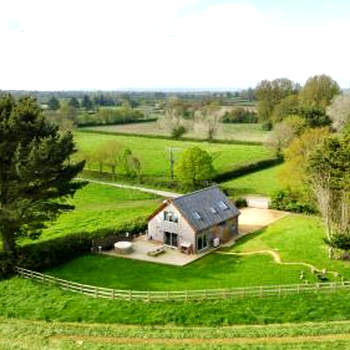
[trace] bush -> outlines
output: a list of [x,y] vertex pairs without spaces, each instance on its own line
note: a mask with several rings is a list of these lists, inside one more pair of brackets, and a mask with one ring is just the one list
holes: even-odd
[[257,113],[241,107],[237,108],[236,108],[229,112],[226,112],[223,117],[222,120],[223,123],[257,123],[258,121]]
[[280,210],[289,211],[293,212],[300,213],[312,214],[316,212],[315,206],[309,203],[306,203],[299,198],[298,194],[292,192],[288,190],[281,190],[272,196],[270,208]]
[[268,121],[268,122],[263,123],[261,127],[263,129],[261,130],[267,131],[271,131],[273,127],[273,126],[272,122]]
[[[21,267],[38,271],[57,266],[86,253],[90,252],[94,241],[100,242],[101,239],[107,241],[112,236],[115,241],[127,239],[126,232],[132,235],[135,235],[145,231],[147,227],[147,219],[143,218],[137,218],[121,226],[97,230],[93,232],[83,232],[70,234],[49,240],[34,242],[17,248],[17,255],[16,264]],[[13,272],[13,267],[9,255],[4,252],[0,252],[0,275],[4,276]]]
[[171,132],[171,137],[175,139],[179,139],[180,138],[187,132],[186,128],[183,126],[179,126],[177,127],[172,129]]
[[238,208],[242,208],[247,207],[247,202],[245,198],[241,197],[240,197],[236,199],[235,202],[235,206]]

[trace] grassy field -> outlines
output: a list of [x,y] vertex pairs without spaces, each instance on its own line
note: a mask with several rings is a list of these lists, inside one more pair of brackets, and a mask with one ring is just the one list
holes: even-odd
[[[260,124],[238,124],[222,123],[219,127],[216,139],[221,140],[234,140],[241,141],[264,142],[270,133],[269,131],[263,131]],[[100,126],[88,127],[85,129],[112,132],[116,132],[146,135],[159,135],[170,136],[169,131],[161,128],[158,122],[149,122],[145,123],[139,123],[119,125]],[[184,137],[203,139],[207,136],[202,132],[189,131]]]
[[[159,179],[164,178],[169,178],[170,174],[169,153],[169,147],[175,148],[177,159],[181,151],[189,147],[198,146],[208,151],[215,158],[213,164],[218,173],[228,171],[245,164],[256,161],[269,158],[272,156],[271,152],[262,146],[221,144],[215,144],[204,142],[174,141],[163,139],[152,139],[139,137],[127,136],[106,135],[77,132],[75,136],[78,146],[82,150],[92,150],[103,144],[107,140],[115,140],[119,142],[121,146],[130,148],[135,155],[141,160],[142,168],[142,172],[145,176]],[[106,167],[105,171],[110,171]],[[97,166],[93,168],[97,169]]]
[[76,206],[74,211],[61,215],[56,222],[50,224],[48,228],[44,230],[40,240],[50,239],[68,233],[85,231],[90,232],[98,229],[112,227],[139,216],[147,216],[161,203],[161,199],[155,195],[142,192],[95,184],[90,184],[76,193],[75,197],[69,202]]
[[246,298],[228,299],[215,301],[151,303],[98,299],[61,290],[55,287],[43,286],[30,281],[15,277],[11,279],[0,282],[0,316],[8,318],[69,322],[106,323],[136,324],[143,325],[193,325],[212,326],[240,324],[261,324],[274,323],[348,320],[350,313],[350,292],[321,293],[265,298]]
[[[46,272],[62,278],[82,283],[118,289],[151,290],[174,290],[224,288],[273,284],[305,283],[299,279],[300,271],[304,271],[305,281],[316,282],[317,278],[307,266],[297,265],[285,265],[277,264],[270,255],[259,254],[247,256],[223,255],[212,253],[197,261],[184,267],[169,266],[107,256],[95,255],[86,255]],[[260,250],[272,250],[279,253],[283,262],[302,262],[311,264],[317,268],[337,272],[346,279],[350,279],[350,263],[330,260],[327,255],[327,250],[323,241],[324,231],[319,218],[299,215],[290,215],[263,229],[242,239],[232,248],[223,250],[227,252],[250,252]],[[341,278],[332,274],[326,274],[330,280],[337,280]]]
[[279,182],[278,178],[278,174],[283,165],[280,165],[258,171],[252,173],[247,175],[242,176],[220,184],[223,188],[227,188],[234,191],[235,195],[258,194],[270,196],[282,188],[281,184]]
[[244,252],[267,249],[275,250],[279,253],[283,261],[294,262],[303,262],[311,264],[321,269],[325,269],[335,271],[341,274],[346,280],[350,280],[350,262],[346,261],[333,260],[328,257],[327,247],[323,240],[325,235],[323,226],[319,217],[298,215],[290,215],[283,218],[266,228],[241,239],[231,250],[235,252]]
[[50,322],[36,322],[2,319],[0,321],[0,347],[4,350],[31,350],[35,349],[40,350],[49,349],[53,350],[62,349],[68,350],[73,349],[106,350],[119,349],[191,349],[195,350],[202,349],[236,349],[245,350],[260,349],[265,350],[282,349],[345,349],[350,347],[350,322],[313,323],[266,326],[257,327],[253,326],[216,328],[212,327],[199,328],[183,327],[140,327],[102,324],[78,324]]

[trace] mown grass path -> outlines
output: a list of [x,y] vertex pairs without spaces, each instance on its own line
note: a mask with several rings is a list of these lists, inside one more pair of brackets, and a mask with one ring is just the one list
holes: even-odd
[[[273,259],[277,264],[286,265],[299,265],[304,266],[310,268],[311,272],[316,271],[322,272],[321,271],[323,270],[318,268],[311,264],[303,262],[283,262],[280,256],[276,251],[270,250],[257,250],[259,251],[241,252],[229,252],[217,251],[214,253],[224,255],[249,256],[250,255],[262,254],[271,255]],[[337,272],[333,271],[327,271],[327,273],[337,276],[338,274]]]

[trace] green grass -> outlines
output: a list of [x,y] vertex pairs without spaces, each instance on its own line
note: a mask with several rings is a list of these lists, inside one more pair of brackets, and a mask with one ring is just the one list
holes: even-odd
[[[238,124],[222,123],[219,127],[216,139],[221,140],[234,140],[241,141],[264,142],[270,133],[271,132],[262,130],[261,124]],[[104,131],[113,133],[116,132],[146,135],[155,135],[170,136],[169,130],[161,129],[158,122],[149,122],[147,123],[137,123],[120,125],[98,126],[88,127],[85,129]],[[187,133],[183,137],[203,139],[207,136],[202,133],[191,131]]]
[[[284,266],[275,264],[271,257],[261,255],[246,257],[241,257],[225,255],[211,254],[201,259],[184,267],[165,265],[114,257],[97,255],[88,255],[80,257],[59,267],[47,271],[47,273],[65,279],[87,284],[118,289],[151,290],[179,290],[224,288],[273,284],[280,284],[299,283],[299,275],[301,268],[297,266]],[[304,268],[308,281],[316,281],[315,277]]]
[[283,165],[279,165],[273,167],[258,171],[254,172],[250,174],[239,177],[223,183],[221,183],[222,186],[231,190],[237,195],[256,194],[264,195],[269,196],[273,195],[277,191],[283,189],[278,179],[278,174]]
[[161,199],[155,195],[138,191],[118,188],[112,186],[95,184],[91,183],[81,190],[78,191],[70,202],[77,207],[73,211],[63,214],[42,233],[41,240],[49,239],[69,233],[85,231],[86,232],[91,232],[99,229],[111,227],[129,221],[134,218],[141,216],[146,217],[161,204]]
[[231,250],[243,252],[265,249],[270,249],[278,251],[284,262],[303,262],[311,264],[321,269],[332,270],[341,273],[348,281],[350,278],[350,262],[329,259],[327,248],[323,240],[325,236],[324,228],[319,217],[298,215],[290,215],[283,218],[266,228],[241,239]]
[[350,311],[350,293],[346,292],[311,294],[264,298],[246,298],[228,299],[216,301],[151,303],[98,299],[61,290],[55,287],[40,285],[30,281],[15,277],[11,279],[0,282],[0,316],[11,318],[52,321],[67,322],[110,323],[150,325],[196,325],[211,326],[241,324],[256,324],[319,321],[333,321],[349,319]]
[[[206,150],[214,156],[214,166],[218,173],[220,173],[231,170],[248,163],[272,157],[271,152],[262,146],[225,144],[219,144],[203,142],[175,141],[164,139],[153,139],[134,136],[124,136],[97,134],[76,132],[75,136],[78,146],[81,150],[93,150],[108,140],[115,140],[119,142],[121,146],[130,148],[135,155],[141,160],[143,175],[159,179],[164,178],[168,179],[170,175],[169,152],[170,147],[176,148],[176,158],[178,158],[180,152],[189,147],[198,146]],[[111,171],[106,166],[105,171]],[[96,165],[93,169],[97,169]]]
[[[252,326],[215,328],[211,327],[200,328],[159,326],[155,327],[141,327],[101,324],[79,324],[51,322],[31,322],[27,320],[13,320],[0,318],[0,345],[2,350],[17,349],[36,349],[40,350],[49,349],[87,349],[91,350],[124,349],[244,349],[292,349],[346,349],[349,345],[350,322],[314,323],[265,326],[256,327]],[[320,343],[323,336],[330,337]],[[345,340],[337,339],[340,335]]]

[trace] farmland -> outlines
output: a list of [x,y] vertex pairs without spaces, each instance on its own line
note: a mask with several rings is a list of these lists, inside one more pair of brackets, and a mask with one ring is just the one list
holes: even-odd
[[[216,138],[219,140],[231,140],[257,142],[264,142],[270,133],[271,132],[262,130],[261,124],[220,124]],[[171,134],[166,130],[161,128],[158,122],[149,122],[145,123],[139,123],[118,125],[100,126],[88,127],[84,129],[102,131],[113,133],[113,132],[146,135],[157,135],[168,136]],[[203,139],[205,138],[203,131],[190,131],[183,137]]]
[[191,350],[204,349],[230,349],[250,350],[258,348],[264,350],[280,349],[282,345],[284,349],[313,349],[328,346],[335,350],[347,348],[350,344],[349,338],[350,322],[333,322],[326,325],[317,323],[278,325],[254,327],[254,326],[214,328],[168,327],[140,327],[102,324],[81,325],[69,323],[43,322],[35,322],[0,319],[0,345],[3,350],[21,349],[25,350],[30,349],[76,349],[78,345],[80,349],[100,350],[115,349],[143,349],[147,348],[158,349],[177,349],[181,346]]
[[61,215],[56,222],[49,224],[47,229],[45,229],[40,239],[41,240],[51,239],[57,237],[65,235],[67,233],[81,232],[82,231],[87,232],[122,224],[134,218],[141,216],[146,217],[161,203],[161,199],[154,195],[142,192],[123,189],[107,186],[93,184],[89,184],[84,188],[77,192],[73,199],[68,202],[76,207],[74,211]]
[[282,188],[279,179],[279,173],[283,165],[276,166],[265,169],[258,171],[221,183],[221,186],[226,189],[230,189],[235,196],[239,195],[254,194],[258,194],[268,196],[270,196]]
[[[220,173],[231,170],[243,165],[272,157],[272,153],[264,147],[259,145],[218,144],[205,142],[178,141],[163,139],[153,139],[134,136],[122,136],[77,132],[75,137],[78,147],[83,151],[90,151],[95,149],[106,141],[115,140],[119,143],[121,147],[127,147],[141,160],[142,172],[145,177],[150,177],[156,179],[169,179],[170,168],[169,161],[169,150],[173,147],[175,154],[175,159],[178,157],[181,151],[189,147],[198,146],[208,151],[214,158],[213,164],[217,172]],[[97,165],[92,168],[98,169]],[[105,170],[109,171],[107,166]]]

